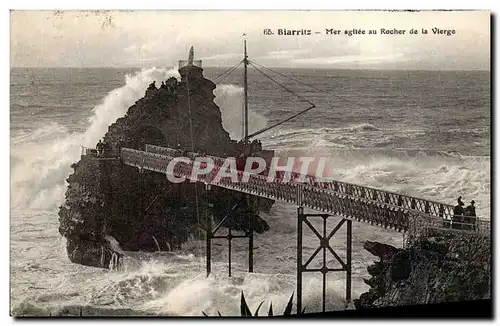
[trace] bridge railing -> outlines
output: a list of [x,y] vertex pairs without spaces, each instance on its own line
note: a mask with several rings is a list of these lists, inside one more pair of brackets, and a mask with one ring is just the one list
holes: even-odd
[[101,158],[118,158],[120,157],[120,153],[116,150],[112,150],[108,148],[102,150],[101,154],[99,154],[99,152],[96,148],[92,148],[83,146],[81,146],[81,155],[91,157],[103,159]]
[[82,156],[86,156],[97,157],[98,153],[97,149],[96,148],[92,148],[81,146],[81,154]]
[[[203,182],[242,192],[299,205],[328,213],[341,215],[381,226],[394,228],[400,231],[406,230],[408,223],[408,216],[407,211],[400,207],[393,207],[389,204],[380,205],[380,203],[372,200],[361,200],[353,196],[334,192],[328,189],[318,188],[312,185],[292,183],[268,182],[265,176],[238,171],[236,181],[228,177],[216,178],[220,167],[216,166],[209,174],[202,175],[192,174],[193,168],[193,163],[178,162],[170,172],[178,177],[185,177],[193,181]],[[168,163],[175,158],[155,153],[138,151],[129,149],[122,149],[123,160],[128,164],[154,171],[166,173]],[[244,178],[248,178],[248,182],[240,182]]]
[[[216,178],[225,159],[212,156],[203,156],[214,160],[214,166],[210,173],[199,175],[193,172],[194,160],[199,154],[150,145],[146,145],[146,152],[122,148],[122,158],[126,164],[162,173],[172,174],[178,177],[184,177],[192,181],[214,184],[222,187],[272,199],[293,203],[325,212],[347,216],[370,223],[394,228],[400,230],[407,230],[410,224],[419,224],[409,221],[409,215],[415,215],[428,226],[450,229],[471,230],[489,233],[489,221],[482,221],[474,217],[472,222],[465,222],[453,218],[452,206],[440,203],[356,185],[335,181],[317,181],[313,176],[306,176],[306,182],[283,182],[279,177],[270,183],[265,175],[252,174],[242,171],[237,171],[237,179],[233,180],[229,177]],[[182,154],[190,159],[187,163],[181,161],[174,165],[173,171],[167,171],[168,164]],[[300,175],[295,173],[293,179]]]
[[179,69],[185,67],[185,66],[189,66],[191,64],[192,66],[196,66],[201,68],[202,66],[202,60],[193,60],[191,63],[187,60],[179,60]]
[[[194,160],[197,156],[201,155],[195,152],[191,152],[178,149],[174,149],[170,148],[147,144],[145,146],[145,150],[146,152],[155,153],[172,157],[185,156],[189,158]],[[215,156],[210,156],[206,155],[205,157],[208,157],[215,158]]]
[[[379,189],[333,180],[318,179],[310,175],[303,176],[295,172],[291,172],[291,182],[304,179],[306,184],[314,185],[314,186],[349,195],[353,195],[359,198],[381,202],[395,206],[402,207],[409,210],[415,210],[429,215],[446,219],[450,219],[453,215],[453,206],[434,201],[410,196]],[[154,145],[146,144],[146,151],[174,157],[179,156],[181,151]],[[213,159],[216,165],[222,166],[225,159],[218,157],[207,155],[203,157],[209,157]],[[191,152],[187,152],[187,157],[193,159],[200,154]],[[279,176],[284,175],[281,172]]]

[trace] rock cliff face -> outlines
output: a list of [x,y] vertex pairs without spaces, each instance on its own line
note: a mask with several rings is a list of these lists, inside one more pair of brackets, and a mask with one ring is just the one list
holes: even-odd
[[445,233],[441,231],[428,237],[420,239],[407,249],[399,249],[392,246],[376,242],[366,241],[364,248],[381,260],[368,267],[368,272],[372,277],[364,282],[371,287],[368,293],[364,293],[354,302],[357,309],[403,305],[427,304],[491,298],[491,262],[490,240],[485,236],[470,234]]
[[[152,84],[146,91],[145,96],[128,109],[127,114],[110,126],[104,137],[106,160],[82,154],[81,160],[73,165],[74,173],[69,176],[65,202],[59,211],[61,235],[67,238],[67,250],[71,262],[98,267],[108,267],[113,251],[108,248],[104,235],[110,235],[119,241],[124,250],[139,251],[172,250],[179,247],[191,235],[204,235],[205,214],[209,209],[217,222],[237,202],[241,203],[233,218],[225,225],[242,230],[248,229],[249,216],[253,217],[255,232],[263,232],[269,228],[266,222],[259,218],[256,197],[248,196],[218,188],[206,193],[203,185],[186,182],[179,184],[171,184],[164,175],[146,171],[139,173],[138,169],[123,165],[118,157],[121,146],[144,150],[144,144],[149,144],[175,148],[179,144],[183,149],[206,153],[217,156],[231,156],[237,153],[238,145],[223,128],[220,109],[213,101],[215,84],[202,76],[202,68],[194,66],[180,68],[181,81],[171,78],[159,88]],[[213,203],[216,197],[216,205],[212,208],[207,205],[209,201]]]

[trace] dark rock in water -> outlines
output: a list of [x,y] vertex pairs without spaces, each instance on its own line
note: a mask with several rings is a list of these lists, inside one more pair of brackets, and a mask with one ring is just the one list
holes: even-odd
[[368,272],[372,277],[364,282],[370,286],[369,292],[363,294],[353,302],[357,309],[372,308],[387,306],[424,304],[491,298],[491,243],[489,237],[478,234],[460,234],[451,232],[441,231],[435,235],[420,238],[409,247],[404,250],[376,242],[365,242],[365,249],[379,257],[380,261],[368,266]]
[[268,223],[253,212],[258,211],[261,207],[261,201],[253,202],[253,204],[259,207],[252,209],[249,204],[249,199],[253,198],[255,197],[241,194],[239,194],[239,200],[235,200],[238,196],[230,193],[228,193],[229,197],[219,196],[213,204],[214,219],[216,223],[222,222],[222,226],[236,230],[249,231],[249,221],[252,221],[253,231],[258,233],[262,233],[270,229]]
[[[67,250],[68,256],[72,262],[84,265],[96,267],[100,267],[107,268],[112,257],[113,252],[100,243],[99,242],[86,240],[79,238],[67,238]],[[96,258],[100,258],[97,261]]]
[[269,208],[272,202],[261,198],[259,202],[255,196],[246,195],[215,187],[208,194],[203,185],[186,182],[178,184],[171,184],[163,174],[147,171],[139,172],[137,168],[123,165],[119,157],[120,148],[125,147],[144,150],[146,144],[175,148],[180,144],[181,148],[216,156],[230,156],[237,153],[238,143],[230,139],[229,134],[223,129],[220,109],[213,101],[215,84],[202,76],[202,68],[192,66],[180,68],[181,80],[170,78],[159,88],[152,84],[146,91],[146,95],[130,107],[125,115],[110,126],[104,137],[106,160],[84,155],[73,165],[74,171],[67,180],[66,200],[59,210],[60,234],[67,238],[68,256],[73,263],[106,268],[111,258],[104,236],[109,235],[115,238],[125,251],[153,251],[179,248],[188,238],[204,235],[206,212],[211,213],[216,223],[222,219],[226,212],[243,198],[249,203],[238,209],[227,221],[227,226],[237,230],[248,230],[250,220],[254,221],[253,227],[256,232],[263,232],[269,229],[268,223],[258,216],[258,206]]
[[390,261],[392,257],[401,251],[401,249],[399,249],[393,246],[377,242],[366,241],[364,245],[364,248],[372,254],[381,258],[381,262],[385,262]]

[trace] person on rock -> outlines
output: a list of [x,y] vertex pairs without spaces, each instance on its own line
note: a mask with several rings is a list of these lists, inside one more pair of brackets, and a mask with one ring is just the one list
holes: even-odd
[[175,96],[175,90],[177,83],[177,79],[173,77],[170,77],[166,82],[165,84],[169,93],[170,94],[174,96]]
[[177,79],[174,77],[170,77],[168,80],[167,78],[166,85],[171,87],[174,88],[176,87],[177,83]]
[[156,90],[157,89],[156,84],[155,86],[156,81],[153,81],[148,87],[148,89],[152,89]]

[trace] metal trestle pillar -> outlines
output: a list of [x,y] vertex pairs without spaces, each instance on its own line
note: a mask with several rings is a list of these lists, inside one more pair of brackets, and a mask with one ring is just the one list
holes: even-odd
[[[346,304],[346,308],[351,302],[352,258],[352,220],[343,218],[327,236],[327,218],[333,215],[323,214],[305,214],[302,206],[296,210],[298,215],[297,234],[297,314],[302,313],[302,289],[303,283],[302,274],[306,272],[321,272],[323,277],[322,282],[322,310],[324,313],[326,306],[326,291],[327,283],[326,274],[329,272],[346,272],[346,290],[345,294]],[[303,224],[308,226],[318,238],[321,241],[319,246],[308,259],[304,264],[303,261]],[[347,236],[346,243],[346,261],[344,262],[330,245],[330,240],[345,223]],[[314,227],[308,219],[310,217],[321,217],[323,220],[323,229],[321,233]],[[329,251],[340,264],[341,268],[331,268],[327,266],[327,251]],[[322,251],[322,266],[319,268],[307,268],[311,261]]]
[[249,238],[249,256],[248,258],[249,272],[253,273],[253,216],[249,214],[249,230],[243,235],[234,235],[232,229],[228,227],[228,233],[224,235],[217,235],[217,233],[226,219],[230,217],[232,212],[237,206],[236,204],[229,213],[214,227],[212,227],[212,217],[210,211],[213,205],[210,201],[210,193],[211,185],[207,184],[206,186],[207,194],[208,208],[206,215],[206,262],[207,278],[211,272],[211,243],[212,239],[226,239],[228,242],[228,276],[232,277],[232,240],[239,238]]

